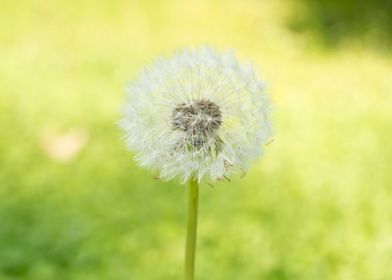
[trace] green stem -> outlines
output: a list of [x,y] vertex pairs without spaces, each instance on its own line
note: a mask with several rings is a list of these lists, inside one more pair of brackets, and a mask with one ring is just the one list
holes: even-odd
[[193,280],[194,278],[195,253],[196,245],[197,220],[198,208],[198,196],[199,188],[197,180],[193,179],[189,182],[188,211],[188,215],[187,234],[186,241],[185,264],[185,280]]

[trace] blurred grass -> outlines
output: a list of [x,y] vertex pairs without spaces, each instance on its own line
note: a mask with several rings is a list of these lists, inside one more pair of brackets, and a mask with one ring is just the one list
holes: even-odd
[[[392,161],[391,56],[354,43],[326,53],[306,35],[299,36],[285,27],[286,20],[292,11],[287,1],[123,1],[55,1],[33,0],[21,2],[4,0],[0,5],[0,111],[1,132],[0,145],[0,280],[27,279],[35,280],[56,279],[182,279],[186,189],[176,183],[155,181],[152,174],[137,167],[121,142],[121,135],[116,126],[125,82],[133,77],[138,69],[158,54],[169,54],[178,47],[208,43],[220,49],[234,48],[241,58],[250,58],[266,80],[276,108],[274,115],[276,139],[267,149],[264,158],[255,164],[244,179],[218,185],[214,188],[203,187],[201,195],[197,273],[198,279],[392,279],[392,244],[391,167]],[[88,138],[86,145],[73,133],[75,128]],[[66,149],[69,155],[63,158],[55,152]]]
[[294,0],[297,11],[290,20],[290,25],[292,29],[300,32],[309,31],[315,35],[324,46],[335,47],[350,41],[354,41],[365,42],[380,50],[389,51],[391,47],[392,39],[392,18],[391,14],[392,6],[392,2],[388,0],[375,0],[371,1],[363,0],[347,0],[343,1],[337,0]]

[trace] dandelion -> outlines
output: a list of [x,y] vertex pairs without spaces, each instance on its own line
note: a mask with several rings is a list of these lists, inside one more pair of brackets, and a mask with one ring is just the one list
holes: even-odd
[[271,136],[271,126],[269,118],[270,105],[264,91],[264,84],[256,76],[251,64],[239,64],[231,51],[220,55],[213,49],[206,48],[186,49],[179,51],[170,58],[160,58],[141,72],[137,80],[129,85],[127,97],[123,110],[123,117],[119,124],[125,133],[126,144],[135,153],[135,157],[139,164],[157,171],[160,178],[167,180],[177,178],[183,183],[189,182],[190,187],[186,266],[186,279],[193,279],[193,269],[196,234],[198,186],[202,181],[212,185],[218,180],[229,179],[230,175],[236,172],[242,174],[246,171],[250,161],[262,153],[262,144],[267,143]]

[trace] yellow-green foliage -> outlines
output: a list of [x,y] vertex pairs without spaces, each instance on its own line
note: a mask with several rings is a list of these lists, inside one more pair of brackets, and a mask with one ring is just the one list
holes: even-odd
[[362,46],[360,42],[348,41],[338,49],[321,50],[310,36],[293,33],[284,25],[292,10],[293,1],[179,1],[143,1],[107,0],[54,1],[36,0],[18,1],[2,0],[0,12],[0,279],[58,280],[127,279],[182,279],[186,207],[186,189],[176,183],[155,181],[150,173],[137,167],[121,141],[121,135],[116,126],[126,81],[134,77],[137,70],[158,54],[168,54],[182,46],[209,44],[221,50],[233,48],[242,59],[251,59],[267,83],[274,103],[275,140],[266,150],[265,156],[251,168],[247,176],[215,187],[203,186],[201,196],[197,267],[197,279],[300,279],[383,280],[392,279],[392,172],[392,65],[390,56]]

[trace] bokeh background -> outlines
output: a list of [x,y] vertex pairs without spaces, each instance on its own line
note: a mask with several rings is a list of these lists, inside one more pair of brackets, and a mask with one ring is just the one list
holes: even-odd
[[197,1],[53,0],[0,1],[0,280],[26,279],[31,280],[150,279],[181,279],[183,274],[183,255],[186,214],[186,188],[175,182],[161,182],[153,179],[154,174],[139,168],[124,147],[117,125],[126,82],[134,78],[138,69],[160,54],[169,55],[177,48],[207,44],[221,50],[234,49],[241,60],[252,60],[260,75],[266,81],[275,109],[273,116],[276,134],[273,143],[267,146],[265,156],[255,163],[244,179],[234,178],[231,183],[221,183],[212,188],[206,185],[201,188],[200,216],[196,279],[302,279],[382,280],[392,279],[392,119],[391,0],[338,0],[324,1],[302,0],[201,0]]

